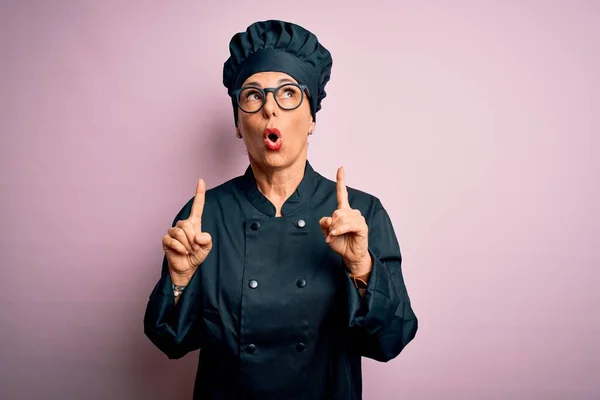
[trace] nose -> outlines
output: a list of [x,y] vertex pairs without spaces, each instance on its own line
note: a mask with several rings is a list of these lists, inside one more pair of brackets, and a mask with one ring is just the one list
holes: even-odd
[[266,118],[277,116],[277,115],[279,111],[279,107],[276,102],[275,99],[275,94],[272,92],[268,92],[265,99],[265,103],[263,107],[263,113]]

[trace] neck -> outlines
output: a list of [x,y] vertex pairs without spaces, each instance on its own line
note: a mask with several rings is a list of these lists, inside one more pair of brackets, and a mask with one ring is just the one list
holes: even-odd
[[257,186],[260,191],[276,208],[276,216],[281,216],[281,208],[285,202],[297,188],[303,179],[307,157],[297,157],[299,158],[290,165],[279,168],[272,168],[262,165],[251,159],[250,162],[256,182]]

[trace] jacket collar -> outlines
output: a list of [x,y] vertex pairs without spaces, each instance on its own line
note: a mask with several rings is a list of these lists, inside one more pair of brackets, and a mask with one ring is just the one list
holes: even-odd
[[[282,209],[282,216],[287,216],[306,203],[313,195],[319,176],[314,170],[307,159],[303,178],[299,185],[289,198],[284,203]],[[260,191],[257,186],[255,178],[251,166],[248,166],[243,176],[243,190],[244,194],[250,203],[261,212],[267,216],[271,217],[275,217],[275,207]]]

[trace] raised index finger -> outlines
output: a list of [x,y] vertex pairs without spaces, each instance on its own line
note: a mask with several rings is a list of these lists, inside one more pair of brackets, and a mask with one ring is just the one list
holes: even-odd
[[337,197],[338,209],[346,208],[350,208],[348,197],[348,194],[345,182],[345,177],[344,170],[343,166],[337,170],[336,183],[337,181],[336,189]]
[[206,189],[205,187],[205,183],[203,179],[199,179],[197,186],[195,197],[193,201],[191,210],[190,214],[190,218],[192,222],[201,226],[202,217],[205,201],[205,193]]

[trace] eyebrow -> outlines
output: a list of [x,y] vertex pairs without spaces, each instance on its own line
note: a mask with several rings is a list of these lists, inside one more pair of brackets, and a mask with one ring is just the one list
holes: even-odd
[[[295,83],[294,81],[288,78],[283,78],[278,81],[278,85],[285,83]],[[263,86],[259,83],[255,81],[251,81],[253,82],[248,82],[243,86],[254,86],[261,87]]]

